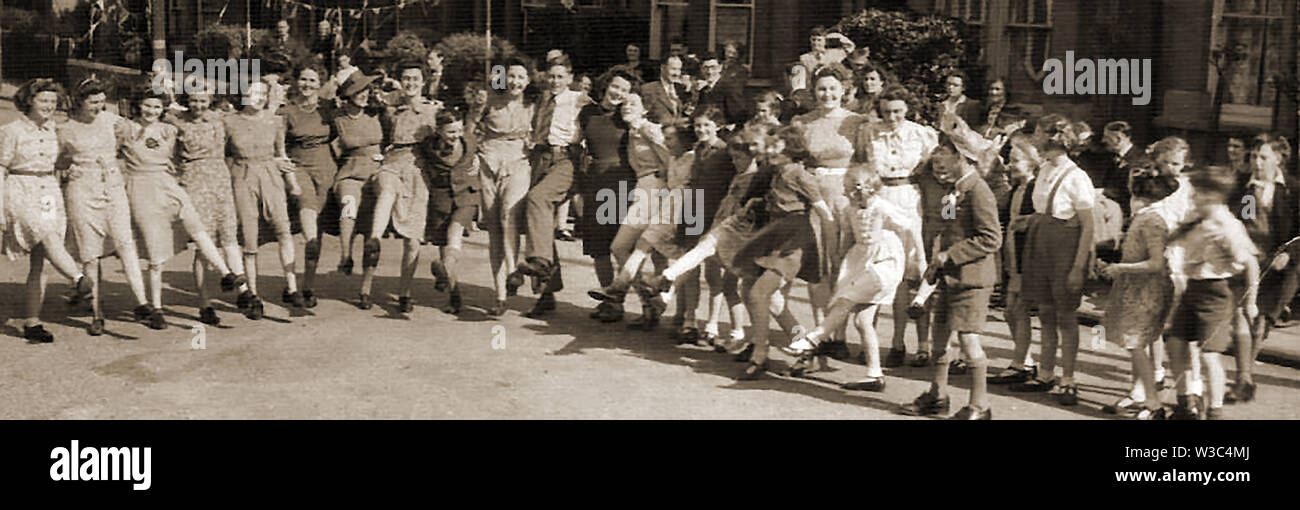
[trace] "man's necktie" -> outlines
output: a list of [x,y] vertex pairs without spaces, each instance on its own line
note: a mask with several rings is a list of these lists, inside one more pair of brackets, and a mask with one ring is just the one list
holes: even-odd
[[538,114],[538,121],[534,129],[536,144],[547,144],[552,121],[556,106],[558,94],[552,94],[548,100],[543,105],[541,110]]

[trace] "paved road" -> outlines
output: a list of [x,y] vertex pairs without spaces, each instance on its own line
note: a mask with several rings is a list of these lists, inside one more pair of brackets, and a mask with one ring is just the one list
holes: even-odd
[[[219,307],[223,326],[206,330],[206,350],[191,350],[192,326],[198,324],[187,252],[169,263],[165,277],[170,328],[158,332],[129,321],[130,299],[117,260],[107,262],[108,335],[96,338],[85,335],[89,311],[69,310],[60,297],[69,285],[53,274],[44,316],[58,341],[47,345],[26,345],[12,319],[21,307],[25,260],[0,263],[0,357],[7,367],[0,375],[0,418],[234,418],[747,418],[894,419],[893,408],[926,389],[926,369],[888,369],[888,389],[882,393],[845,392],[836,385],[863,375],[860,365],[831,361],[831,370],[803,380],[781,377],[738,383],[731,378],[743,366],[702,348],[674,346],[663,330],[654,333],[630,332],[620,323],[605,326],[585,317],[592,303],[585,293],[595,279],[578,243],[562,243],[568,286],[560,295],[559,309],[548,322],[520,316],[532,305],[530,297],[511,298],[511,309],[501,321],[488,320],[480,307],[491,302],[484,233],[477,233],[467,242],[466,311],[457,319],[437,310],[446,297],[434,294],[423,265],[413,314],[400,316],[387,292],[395,289],[400,246],[386,239],[374,308],[363,312],[347,301],[355,297],[359,277],[328,273],[317,291],[322,301],[309,317],[293,317],[274,300],[268,300],[267,319],[254,323],[235,313],[232,294]],[[1119,397],[1127,379],[1127,357],[1109,346],[1104,351],[1082,353],[1081,406],[1063,409],[1042,395],[1023,396],[996,389],[992,401],[997,419],[1077,419],[1106,417],[1098,407]],[[1231,418],[1300,418],[1300,371],[1273,365],[1259,365],[1260,401],[1227,410]],[[276,297],[284,284],[269,246],[262,251],[263,294]],[[1011,349],[1004,323],[989,322],[990,352],[1000,367]],[[329,238],[321,266],[332,269],[339,257],[337,239]],[[798,289],[796,315],[807,321],[805,293]],[[954,391],[955,400],[965,400],[967,381]],[[881,318],[882,334],[892,329],[889,317]],[[505,336],[493,349],[494,327]]]

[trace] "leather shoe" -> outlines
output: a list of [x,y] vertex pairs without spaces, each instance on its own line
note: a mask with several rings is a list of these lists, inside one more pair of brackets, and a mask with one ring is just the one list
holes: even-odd
[[[906,356],[906,350],[891,349],[883,361],[884,367],[893,368],[900,367],[905,364]],[[865,365],[865,356],[863,356],[864,360]]]
[[743,372],[736,377],[737,381],[748,381],[761,379],[768,371],[765,363],[755,363],[751,361]]
[[992,416],[991,409],[985,409],[981,410],[971,406],[965,406],[950,418],[950,420],[965,420],[969,421],[984,420],[991,420]]
[[24,338],[33,343],[52,343],[54,339],[53,335],[46,330],[43,325],[39,325],[32,326],[24,326],[23,331]]
[[918,397],[912,402],[901,406],[900,411],[903,414],[913,416],[925,416],[945,414],[950,410],[950,402],[949,397],[937,398],[931,393],[927,391]]
[[886,384],[884,378],[872,378],[848,383],[842,385],[842,389],[857,391],[864,391],[879,392],[884,391]]

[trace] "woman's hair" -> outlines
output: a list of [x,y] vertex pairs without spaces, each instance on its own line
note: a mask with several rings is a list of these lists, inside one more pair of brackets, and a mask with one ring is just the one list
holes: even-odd
[[315,72],[322,83],[326,80],[329,75],[328,74],[322,65],[315,62],[310,61],[300,65],[294,69],[292,76],[295,80],[299,79],[304,72],[309,70]]
[[771,90],[767,90],[760,93],[754,100],[754,107],[751,111],[757,112],[758,106],[766,105],[770,107],[774,116],[779,119],[782,115],[782,109],[781,107],[782,99],[781,95]]
[[1131,196],[1153,202],[1160,200],[1168,196],[1178,189],[1179,185],[1177,178],[1171,175],[1160,172],[1157,163],[1152,159],[1144,157],[1130,163],[1130,180],[1129,187]]
[[1237,185],[1235,177],[1228,171],[1224,171],[1218,167],[1208,167],[1188,173],[1188,180],[1196,192],[1202,194],[1213,194],[1224,200],[1233,193]]
[[460,112],[450,108],[444,108],[438,112],[435,118],[437,125],[440,126],[463,121],[463,114]]
[[869,165],[861,164],[855,164],[848,169],[843,182],[845,195],[849,194],[853,191],[859,189],[859,184],[867,195],[873,195],[879,191],[883,186],[882,180],[878,173],[873,170]]
[[749,145],[756,142],[760,143],[764,143],[768,135],[770,130],[762,125],[754,124],[750,124],[745,126],[729,138],[728,143],[730,147],[749,152]]
[[1291,145],[1286,137],[1276,133],[1263,133],[1249,139],[1246,145],[1248,153],[1256,151],[1260,147],[1267,144],[1279,156],[1281,165],[1285,165],[1289,160],[1291,153]]
[[71,96],[71,103],[72,111],[75,112],[81,108],[85,100],[91,96],[98,94],[106,94],[106,87],[97,79],[93,78],[89,78],[79,83],[74,90]]
[[1003,86],[1003,97],[1006,103],[1010,103],[1011,96],[1009,88],[1009,81],[1001,76],[994,76],[986,80],[985,85],[985,96],[987,100],[987,91],[996,83],[1001,83]]
[[1190,153],[1190,146],[1183,138],[1175,136],[1170,136],[1161,139],[1147,147],[1146,154],[1153,160],[1164,154],[1169,154],[1181,152],[1186,153]]
[[849,69],[838,63],[832,63],[817,70],[813,78],[809,84],[813,86],[821,79],[827,77],[831,77],[839,81],[843,87],[851,83],[854,74]]
[[795,122],[789,125],[778,127],[771,135],[774,139],[778,139],[784,143],[784,150],[781,152],[795,162],[802,163],[809,161],[812,157],[810,152],[808,139],[805,133],[805,126],[799,122]]
[[65,97],[65,93],[63,87],[52,79],[48,78],[35,78],[24,83],[19,87],[14,96],[14,102],[19,111],[25,114],[29,113],[34,105],[35,99],[38,94],[44,92],[54,92],[57,97],[56,101],[61,103]]
[[419,69],[422,81],[428,81],[428,71],[423,59],[408,58],[401,61],[393,66],[391,76],[399,80],[403,72],[407,69]]
[[267,96],[267,100],[269,104],[270,86],[261,81],[250,84],[248,88],[243,91],[239,98],[239,101],[236,107],[241,111],[252,106],[244,100],[252,93],[255,88],[259,88],[263,89],[263,94]]
[[142,115],[141,108],[142,103],[149,99],[157,99],[161,101],[164,107],[169,103],[169,99],[168,95],[147,84],[137,88],[133,95],[131,103],[131,115],[138,118]]
[[725,125],[725,116],[722,110],[716,105],[709,105],[695,112],[692,116],[692,120],[703,118],[710,120],[720,127]]
[[901,85],[896,84],[887,87],[881,92],[877,98],[877,108],[882,103],[890,101],[903,101],[910,106],[913,104],[913,95],[907,88]]
[[1044,151],[1051,150],[1061,150],[1067,152],[1073,151],[1080,143],[1080,138],[1077,132],[1075,124],[1063,115],[1053,113],[1041,117],[1036,124],[1036,130],[1041,130],[1047,135],[1045,146],[1039,149]]

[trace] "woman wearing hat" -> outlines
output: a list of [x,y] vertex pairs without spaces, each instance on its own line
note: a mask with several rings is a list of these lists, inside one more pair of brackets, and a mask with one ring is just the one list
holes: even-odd
[[251,320],[259,320],[264,313],[262,300],[258,297],[257,278],[257,258],[260,221],[264,220],[271,224],[279,250],[286,286],[283,300],[300,309],[305,305],[302,296],[298,291],[294,268],[294,250],[286,191],[296,196],[302,194],[295,179],[293,165],[284,153],[285,127],[283,119],[267,111],[269,87],[260,82],[252,85],[244,93],[239,113],[224,117],[228,151],[232,158],[231,171],[235,204],[240,224],[249,289],[240,295],[245,314]]
[[15,92],[14,103],[23,115],[0,127],[0,230],[3,236],[0,245],[11,260],[20,255],[27,255],[30,261],[26,287],[26,317],[23,321],[23,336],[30,342],[53,343],[53,335],[44,329],[39,320],[46,280],[43,269],[46,258],[64,276],[76,282],[76,291],[79,298],[89,297],[91,281],[85,276],[65,247],[66,220],[63,197],[54,166],[59,150],[58,138],[53,117],[64,89],[51,79],[41,78],[26,82]]
[[[353,72],[341,86],[340,93],[343,103],[341,112],[333,118],[332,123],[335,134],[336,153],[340,155],[339,169],[334,189],[340,208],[338,227],[342,252],[339,270],[345,274],[351,274],[353,268],[352,251],[355,228],[360,217],[366,230],[370,228],[370,219],[377,196],[377,186],[373,178],[379,170],[383,159],[380,148],[383,140],[381,126],[371,107],[372,100],[370,88],[378,77],[365,75],[360,72]],[[370,296],[363,290],[358,306],[367,310],[371,305]]]

